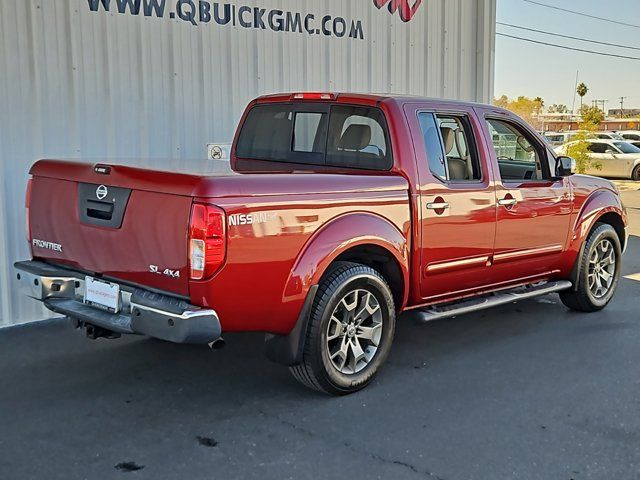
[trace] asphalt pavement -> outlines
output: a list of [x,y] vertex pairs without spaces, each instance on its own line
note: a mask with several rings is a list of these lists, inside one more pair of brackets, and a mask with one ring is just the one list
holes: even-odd
[[[370,388],[349,397],[331,398],[311,392],[296,383],[285,370],[262,357],[262,335],[226,335],[227,347],[220,351],[171,344],[140,337],[91,341],[61,320],[1,330],[0,337],[0,479],[325,479],[545,479],[638,479],[640,475],[640,324],[638,317],[640,282],[624,278],[614,299],[605,311],[591,315],[570,312],[552,295],[457,318],[424,324],[408,316],[400,322],[390,360]],[[633,236],[624,261],[624,275],[640,272],[640,238]],[[623,193],[636,235],[640,232],[640,191]]]

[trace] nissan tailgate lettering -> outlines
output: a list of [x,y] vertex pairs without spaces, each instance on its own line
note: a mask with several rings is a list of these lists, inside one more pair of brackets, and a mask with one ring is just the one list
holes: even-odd
[[277,214],[273,212],[258,212],[260,213],[246,214],[237,214],[229,216],[229,226],[237,226],[258,224],[267,223],[276,220]]

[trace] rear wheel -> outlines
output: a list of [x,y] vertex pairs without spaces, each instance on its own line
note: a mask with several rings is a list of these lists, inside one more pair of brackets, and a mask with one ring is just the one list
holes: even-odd
[[639,165],[634,168],[634,169],[631,176],[631,180],[636,181],[640,181],[640,165]]
[[621,248],[619,239],[613,227],[607,224],[598,224],[590,234],[586,241],[585,247],[582,256],[579,260],[580,264],[580,272],[576,288],[566,291],[560,292],[560,297],[563,303],[572,310],[587,312],[594,312],[602,309],[610,302],[614,295],[619,281],[620,273]]
[[388,355],[395,332],[395,308],[392,293],[384,278],[376,270],[363,265],[346,262],[337,262],[321,282],[315,300],[306,336],[302,364],[290,368],[294,377],[307,387],[332,395],[345,395],[364,388],[373,378]]

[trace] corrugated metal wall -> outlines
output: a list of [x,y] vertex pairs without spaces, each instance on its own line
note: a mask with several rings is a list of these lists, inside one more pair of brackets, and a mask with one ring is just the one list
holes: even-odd
[[[482,101],[490,100],[493,92],[493,66],[496,0],[424,0],[411,22],[403,22],[399,14],[376,8],[371,0],[255,0],[219,2],[263,8],[315,14],[317,27],[325,14],[362,21],[364,40],[218,25],[214,22],[195,25],[177,18],[159,18],[117,13],[117,4],[135,4],[139,0],[111,0],[111,10],[92,12],[88,6],[106,0],[0,0],[0,227],[0,326],[46,317],[38,303],[21,297],[13,286],[10,267],[15,260],[28,258],[24,224],[23,201],[28,168],[38,158],[67,158],[141,164],[157,167],[179,165],[187,159],[200,159],[204,166],[207,143],[231,141],[237,120],[249,99],[264,93],[307,90],[336,91],[393,92]],[[224,164],[211,161],[205,165],[209,170],[226,169]],[[167,8],[175,11],[176,0],[166,0]]]

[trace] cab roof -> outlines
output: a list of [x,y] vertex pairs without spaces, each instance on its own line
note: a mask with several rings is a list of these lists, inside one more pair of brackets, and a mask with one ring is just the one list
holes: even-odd
[[428,103],[441,105],[460,106],[476,106],[489,107],[493,108],[497,111],[507,113],[507,111],[499,107],[475,102],[461,101],[404,94],[388,93],[370,93],[330,92],[290,92],[288,93],[280,93],[261,96],[256,99],[257,103],[303,102],[322,102],[345,103],[354,103],[368,105],[375,105],[381,103],[395,103],[399,105],[414,103]]

